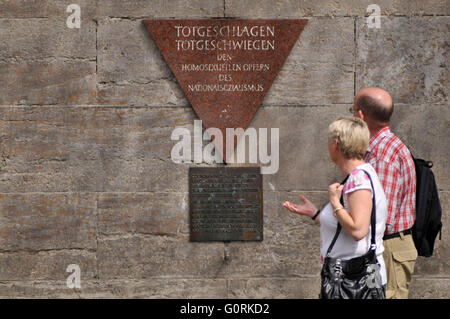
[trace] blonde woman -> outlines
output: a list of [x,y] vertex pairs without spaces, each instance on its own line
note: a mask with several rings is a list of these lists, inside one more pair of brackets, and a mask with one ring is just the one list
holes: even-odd
[[[383,257],[384,248],[382,239],[384,234],[387,213],[386,198],[383,190],[374,168],[363,160],[369,141],[369,131],[365,122],[358,118],[352,117],[342,117],[330,124],[328,132],[328,147],[330,159],[339,167],[345,180],[344,184],[336,183],[329,186],[328,193],[329,202],[322,210],[318,210],[316,206],[303,196],[299,196],[303,204],[294,204],[287,201],[282,205],[293,213],[310,217],[320,224],[321,250],[322,263],[328,258],[339,265],[348,260],[364,256],[371,250],[371,242],[377,246],[374,250],[379,267],[379,276],[382,283],[376,282],[385,289],[386,281],[386,272]],[[375,208],[375,239],[372,241],[371,222],[372,208]],[[340,297],[345,298],[346,294],[341,292]],[[337,231],[338,223],[343,230]],[[325,264],[321,274],[326,270]],[[375,197],[373,202],[373,193]]]

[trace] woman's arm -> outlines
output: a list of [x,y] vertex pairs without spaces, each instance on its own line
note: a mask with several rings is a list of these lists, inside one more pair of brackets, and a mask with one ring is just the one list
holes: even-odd
[[[303,203],[303,205],[299,204],[294,204],[288,201],[287,201],[283,203],[283,207],[287,208],[288,210],[292,212],[300,215],[304,215],[309,217],[313,217],[316,213],[318,209],[315,205],[310,202],[307,198],[300,194],[300,198]],[[319,223],[320,213],[315,219],[316,223]]]
[[372,194],[370,190],[363,189],[354,191],[348,195],[348,200],[349,212],[340,204],[339,200],[343,187],[341,184],[334,184],[329,187],[330,201],[335,212],[335,216],[341,225],[344,231],[351,236],[356,241],[363,239],[368,233],[372,208]]

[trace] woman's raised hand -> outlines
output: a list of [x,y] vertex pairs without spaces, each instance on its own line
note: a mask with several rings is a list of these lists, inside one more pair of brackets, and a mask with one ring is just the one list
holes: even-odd
[[301,215],[304,215],[312,218],[317,211],[317,207],[313,204],[305,197],[302,195],[300,195],[300,200],[301,200],[303,204],[294,204],[288,201],[283,202],[283,207],[294,213]]

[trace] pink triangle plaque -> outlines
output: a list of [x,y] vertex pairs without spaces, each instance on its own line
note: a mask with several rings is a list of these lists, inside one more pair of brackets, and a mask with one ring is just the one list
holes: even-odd
[[[201,120],[205,129],[213,127],[221,129],[224,141],[214,141],[226,162],[226,128],[239,128],[246,129],[259,107],[290,52],[307,23],[307,19],[198,19],[192,20],[153,19],[142,21],[180,85],[196,113]],[[236,137],[233,145],[237,143]]]

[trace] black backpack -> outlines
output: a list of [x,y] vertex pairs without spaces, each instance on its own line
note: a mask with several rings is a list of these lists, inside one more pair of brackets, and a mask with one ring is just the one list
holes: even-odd
[[431,161],[415,158],[412,156],[414,161],[417,181],[416,198],[416,218],[414,226],[412,228],[412,236],[419,256],[430,257],[433,253],[435,240],[438,233],[439,233],[439,240],[441,240],[442,219],[442,211],[438,194],[438,189],[436,184],[434,175],[431,169],[433,165]]

